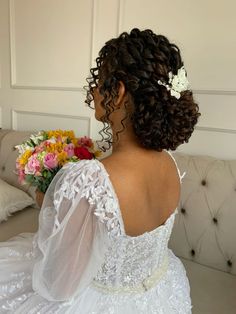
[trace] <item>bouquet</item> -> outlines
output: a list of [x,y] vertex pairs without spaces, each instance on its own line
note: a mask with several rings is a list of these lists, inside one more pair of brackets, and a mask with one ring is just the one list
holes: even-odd
[[40,192],[45,193],[56,173],[68,162],[78,162],[83,159],[95,159],[101,155],[101,151],[94,149],[94,144],[90,137],[83,136],[85,137],[76,138],[73,131],[54,130],[56,131],[41,131],[35,135],[31,135],[29,139],[25,141],[20,145],[15,146],[19,153],[19,155],[16,161],[16,166],[19,182],[22,184],[29,183],[37,187]]

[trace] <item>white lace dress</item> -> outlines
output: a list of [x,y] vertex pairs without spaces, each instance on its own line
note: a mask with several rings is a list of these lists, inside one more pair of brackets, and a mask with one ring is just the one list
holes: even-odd
[[46,194],[39,218],[39,228],[37,233],[23,233],[5,242],[0,243],[0,313],[29,314],[57,313],[102,314],[135,314],[144,313],[172,314],[176,313],[183,314],[191,313],[190,287],[184,266],[168,247],[168,243],[174,222],[177,208],[165,223],[154,230],[135,237],[126,235],[117,197],[106,170],[101,162],[97,160],[84,160],[77,163],[70,163],[64,166],[55,177]]

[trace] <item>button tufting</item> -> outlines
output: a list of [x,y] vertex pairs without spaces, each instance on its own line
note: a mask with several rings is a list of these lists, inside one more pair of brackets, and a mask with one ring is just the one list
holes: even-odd
[[206,181],[204,180],[202,180],[201,183],[204,187],[206,185]]
[[218,222],[217,218],[214,217],[213,220],[213,221],[216,225]]
[[195,250],[193,248],[191,251],[191,255],[194,256],[195,254]]
[[186,212],[185,208],[181,208],[181,213],[185,214]]
[[232,267],[232,262],[229,260],[228,259],[227,263],[229,267]]
[[5,166],[2,166],[2,171],[5,171]]

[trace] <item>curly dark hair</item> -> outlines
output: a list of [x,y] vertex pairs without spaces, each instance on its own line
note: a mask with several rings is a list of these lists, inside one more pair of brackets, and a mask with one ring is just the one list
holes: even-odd
[[109,118],[114,109],[112,104],[117,95],[119,82],[122,81],[132,100],[134,110],[130,111],[127,104],[124,105],[127,110],[127,116],[121,121],[122,129],[117,132],[116,136],[125,129],[124,120],[129,117],[135,134],[139,143],[145,148],[160,151],[167,149],[175,150],[181,144],[188,141],[192,133],[200,115],[198,104],[194,100],[191,90],[182,91],[179,99],[171,95],[165,86],[158,84],[159,80],[168,84],[170,70],[175,76],[183,64],[179,48],[162,35],[156,35],[152,30],[148,29],[142,31],[134,27],[130,33],[123,32],[119,37],[109,40],[99,52],[99,56],[96,60],[96,67],[90,69],[91,77],[87,78],[88,85],[86,103],[92,108],[91,104],[93,101],[93,88],[98,86],[99,80],[99,92],[104,98],[102,104],[106,112],[101,120],[103,123],[103,129],[99,132],[103,141],[107,142],[111,146],[113,137],[110,128],[111,122]]

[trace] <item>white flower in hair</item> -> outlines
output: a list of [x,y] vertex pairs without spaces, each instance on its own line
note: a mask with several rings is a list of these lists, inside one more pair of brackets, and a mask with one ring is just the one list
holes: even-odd
[[163,83],[163,82],[159,80],[157,84],[162,85],[166,87],[168,91],[169,89],[171,94],[171,95],[179,99],[181,95],[179,94],[183,91],[185,91],[189,89],[189,82],[186,75],[186,71],[183,65],[178,71],[177,75],[173,75],[173,73],[171,72],[169,72],[169,84]]

